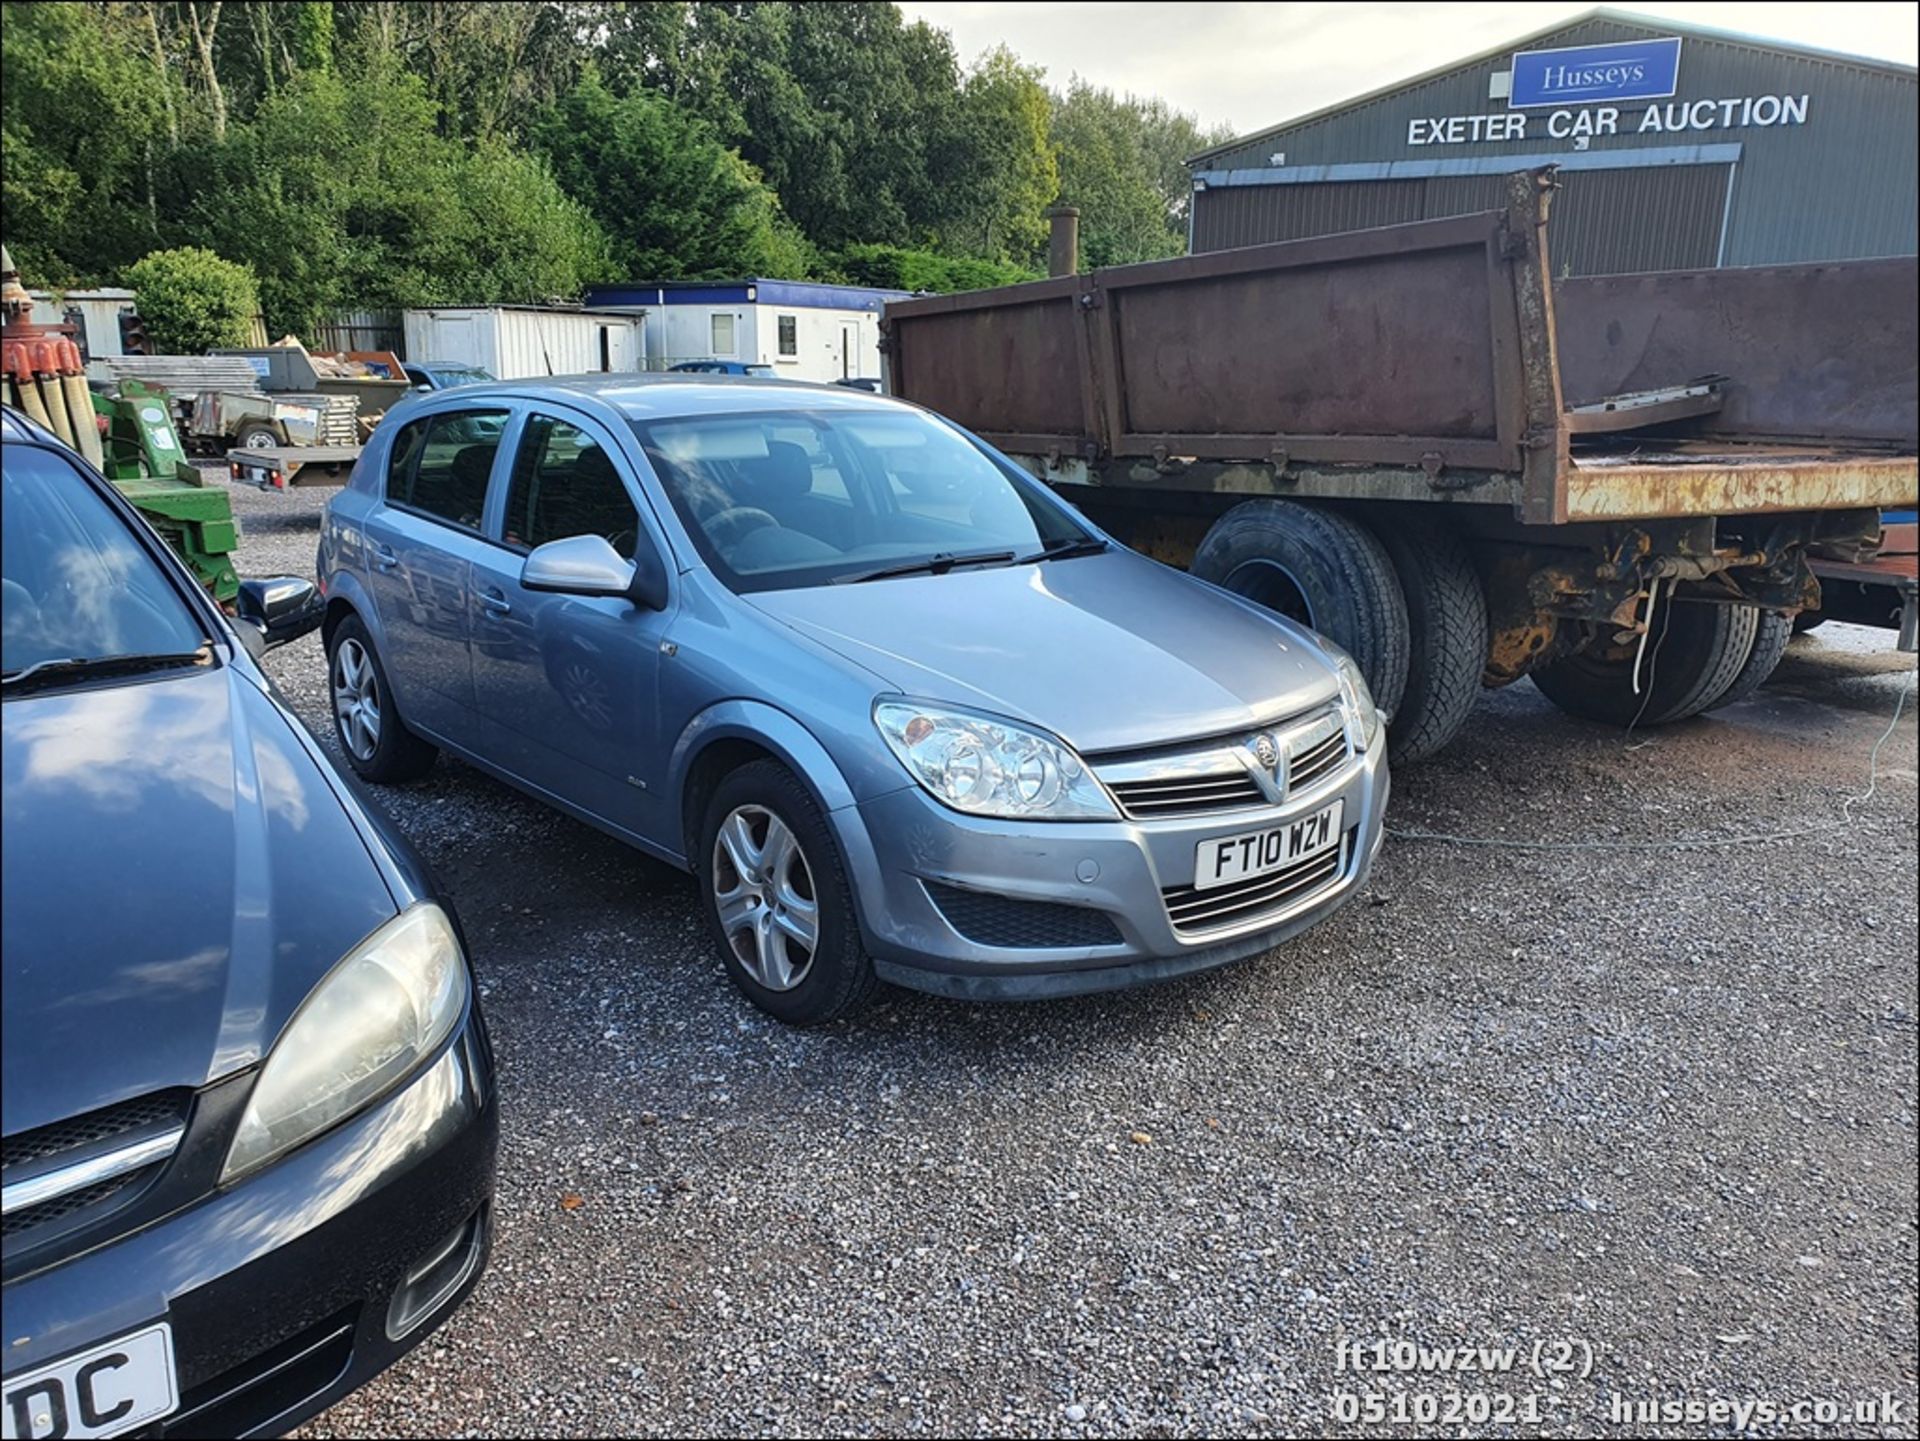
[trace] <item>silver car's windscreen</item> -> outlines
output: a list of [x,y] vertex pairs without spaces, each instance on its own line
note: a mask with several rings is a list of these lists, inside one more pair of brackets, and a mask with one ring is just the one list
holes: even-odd
[[1002,467],[959,432],[917,412],[799,412],[795,411],[634,422],[635,431],[667,495],[709,567],[737,592],[798,588],[871,577],[903,567],[1011,563],[1090,536],[1039,484]]

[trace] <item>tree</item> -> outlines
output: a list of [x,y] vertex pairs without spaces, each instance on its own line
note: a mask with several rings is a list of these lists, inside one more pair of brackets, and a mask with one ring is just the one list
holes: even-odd
[[942,190],[948,200],[946,221],[941,232],[942,249],[999,260],[1032,263],[1045,248],[1048,226],[1043,213],[1058,192],[1058,167],[1048,132],[1050,102],[1037,68],[1022,65],[1012,52],[1001,46],[985,55],[967,77],[958,102],[957,121],[945,143],[939,169]]
[[1115,96],[1076,77],[1053,103],[1050,135],[1059,155],[1060,202],[1079,207],[1082,262],[1089,266],[1121,264],[1181,254],[1185,247],[1185,219],[1191,196],[1186,158],[1225,137],[1223,132],[1203,132],[1191,117],[1169,109],[1162,100]]
[[611,238],[615,266],[628,279],[737,276],[804,277],[813,269],[811,246],[781,211],[779,200],[750,164],[723,144],[711,125],[668,101],[642,90],[617,98],[591,70],[536,127],[535,134],[564,190],[583,198]]
[[128,13],[67,4],[8,4],[0,61],[0,187],[9,244],[31,284],[62,285],[107,274],[154,245],[158,235],[146,181],[151,145],[164,134],[161,108]]
[[259,304],[258,289],[251,268],[227,261],[205,248],[185,247],[152,252],[125,270],[125,284],[135,292],[135,303],[149,337],[161,353],[200,354],[212,348],[246,345]]
[[930,251],[882,245],[858,245],[848,247],[831,257],[834,276],[854,284],[879,288],[942,293],[995,287],[1039,278],[1036,272],[1009,263],[943,256]]
[[513,152],[501,141],[472,146],[437,134],[437,112],[422,80],[387,61],[372,60],[333,72],[302,71],[260,106],[253,119],[205,156],[189,227],[226,254],[249,261],[260,276],[262,297],[272,329],[305,330],[334,309],[572,298],[608,274],[608,240],[585,207],[567,196],[538,156]]

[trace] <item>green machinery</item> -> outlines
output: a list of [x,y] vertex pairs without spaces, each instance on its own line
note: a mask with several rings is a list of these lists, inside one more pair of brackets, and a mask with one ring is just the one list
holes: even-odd
[[131,380],[122,380],[117,395],[92,394],[93,408],[107,422],[101,436],[103,473],[182,558],[223,607],[230,607],[238,593],[238,578],[231,560],[240,540],[225,484],[208,485],[185,456],[164,395]]
[[232,609],[240,588],[231,559],[240,542],[225,481],[209,486],[187,460],[165,395],[131,380],[121,380],[116,393],[103,395],[89,387],[71,325],[40,325],[30,319],[33,305],[4,246],[0,246],[0,376],[6,403],[49,430],[105,475],[138,509],[224,608]]

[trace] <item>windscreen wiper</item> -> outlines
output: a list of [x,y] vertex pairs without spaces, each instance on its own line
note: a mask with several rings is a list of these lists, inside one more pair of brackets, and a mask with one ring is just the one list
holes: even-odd
[[1043,543],[1042,549],[1019,558],[1016,564],[1029,564],[1065,558],[1103,553],[1109,548],[1109,542],[1098,537],[1088,536],[1054,540]]
[[48,658],[0,677],[0,684],[11,689],[29,682],[44,682],[141,673],[146,671],[210,663],[212,656],[211,645],[204,644],[192,652],[86,657]]
[[963,553],[940,553],[926,559],[889,566],[866,572],[836,578],[834,584],[850,584],[923,574],[942,575],[958,566],[1009,564],[1016,561],[1015,553],[1010,550]]

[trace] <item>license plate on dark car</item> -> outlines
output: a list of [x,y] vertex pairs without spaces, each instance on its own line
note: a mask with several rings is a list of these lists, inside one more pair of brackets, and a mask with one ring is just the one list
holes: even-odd
[[170,1326],[158,1323],[37,1370],[4,1379],[0,1421],[5,1441],[46,1437],[91,1438],[116,1436],[143,1426],[174,1411],[179,1403]]

